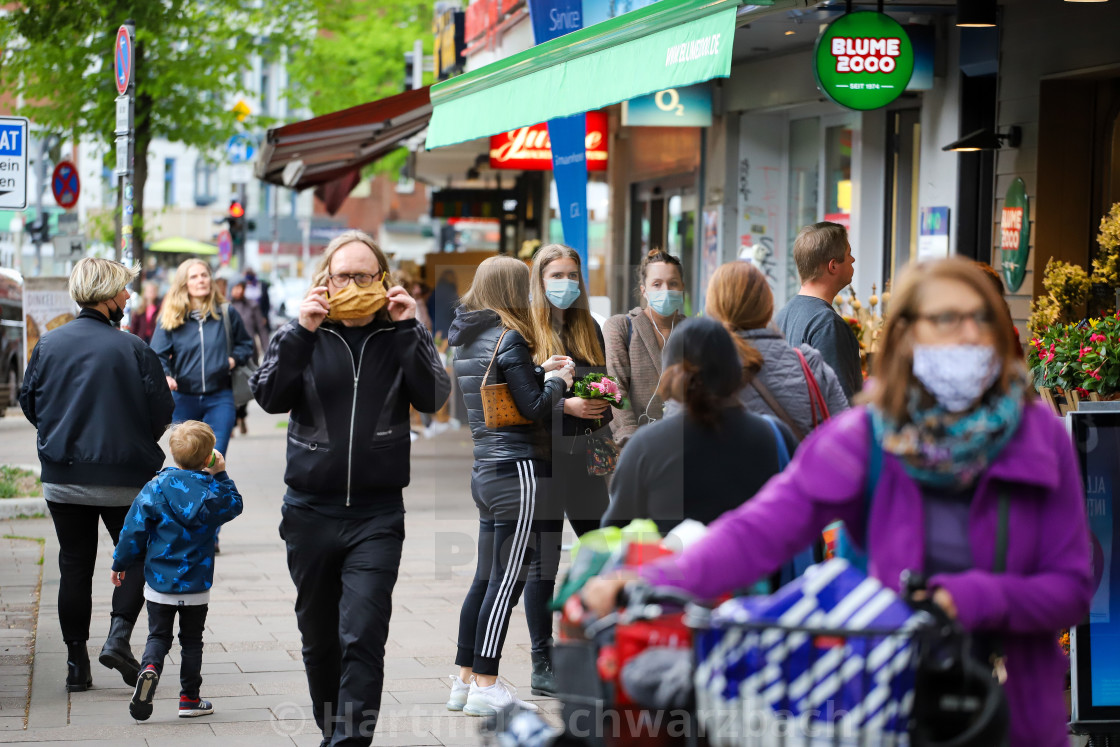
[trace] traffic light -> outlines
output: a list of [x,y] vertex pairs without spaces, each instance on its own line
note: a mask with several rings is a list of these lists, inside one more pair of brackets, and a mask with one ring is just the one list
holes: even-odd
[[231,240],[232,252],[234,256],[243,257],[245,244],[246,232],[246,227],[245,212],[243,207],[238,201],[232,200],[230,205],[227,218]]
[[414,65],[417,64],[414,60],[414,56],[412,52],[404,52],[404,71],[405,75],[404,80],[404,91],[413,90],[414,72]]

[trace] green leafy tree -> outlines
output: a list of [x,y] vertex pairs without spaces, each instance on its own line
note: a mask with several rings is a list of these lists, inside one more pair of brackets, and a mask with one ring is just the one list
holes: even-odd
[[312,27],[309,0],[60,0],[26,0],[10,9],[0,28],[0,47],[5,51],[0,66],[0,89],[24,102],[19,112],[47,130],[75,137],[90,136],[109,146],[114,142],[116,89],[113,79],[113,48],[118,27],[130,18],[135,23],[134,74],[136,83],[134,167],[135,259],[142,260],[144,186],[148,177],[147,156],[151,141],[161,138],[205,151],[220,144],[233,133],[264,124],[250,119],[240,124],[230,110],[233,97],[244,92],[245,73],[251,69],[252,55],[273,56],[298,33]]
[[[292,51],[288,64],[291,87],[289,94],[294,108],[305,108],[318,116],[401,93],[405,84],[405,53],[412,51],[415,40],[423,41],[425,55],[431,55],[433,43],[432,1],[404,0],[312,0],[316,22],[316,34]],[[369,167],[369,173],[393,172],[402,166],[407,152],[402,147]],[[432,76],[427,74],[424,83],[431,82]]]

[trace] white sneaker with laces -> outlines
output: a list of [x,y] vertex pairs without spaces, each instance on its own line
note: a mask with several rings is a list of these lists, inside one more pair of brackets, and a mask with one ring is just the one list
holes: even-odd
[[516,698],[516,688],[503,678],[499,678],[493,685],[486,687],[479,686],[476,680],[472,677],[466,702],[463,708],[464,713],[474,716],[486,716],[491,715],[514,702],[524,710],[535,712],[539,710],[536,705],[520,700]]
[[464,683],[458,675],[450,675],[451,690],[449,699],[446,704],[447,709],[451,711],[462,711],[467,701],[470,684]]

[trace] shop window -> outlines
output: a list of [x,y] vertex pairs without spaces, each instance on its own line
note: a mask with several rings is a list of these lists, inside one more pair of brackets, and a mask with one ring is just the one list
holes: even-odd
[[838,223],[850,229],[850,219],[852,196],[852,182],[851,177],[853,130],[847,126],[841,125],[827,128],[825,132],[825,191],[824,220]]
[[793,254],[793,248],[796,237],[802,227],[817,222],[819,197],[820,129],[819,117],[794,120],[790,123],[790,163],[788,224],[786,234],[787,238],[787,298],[797,294],[800,286],[799,278]]
[[194,201],[197,206],[204,207],[214,203],[217,199],[216,192],[217,169],[215,164],[206,161],[201,158],[195,161],[194,176]]
[[175,198],[175,158],[165,158],[164,163],[163,196],[163,204],[165,207],[174,205],[176,201]]

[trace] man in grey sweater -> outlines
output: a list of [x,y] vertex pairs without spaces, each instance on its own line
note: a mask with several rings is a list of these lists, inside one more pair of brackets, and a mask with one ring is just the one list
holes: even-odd
[[793,252],[802,284],[800,293],[789,301],[776,316],[775,321],[791,346],[807,344],[815,348],[834,371],[849,402],[862,387],[859,343],[849,325],[833,308],[832,301],[843,288],[850,284],[854,275],[854,261],[846,229],[837,223],[820,222],[801,229],[795,241]]

